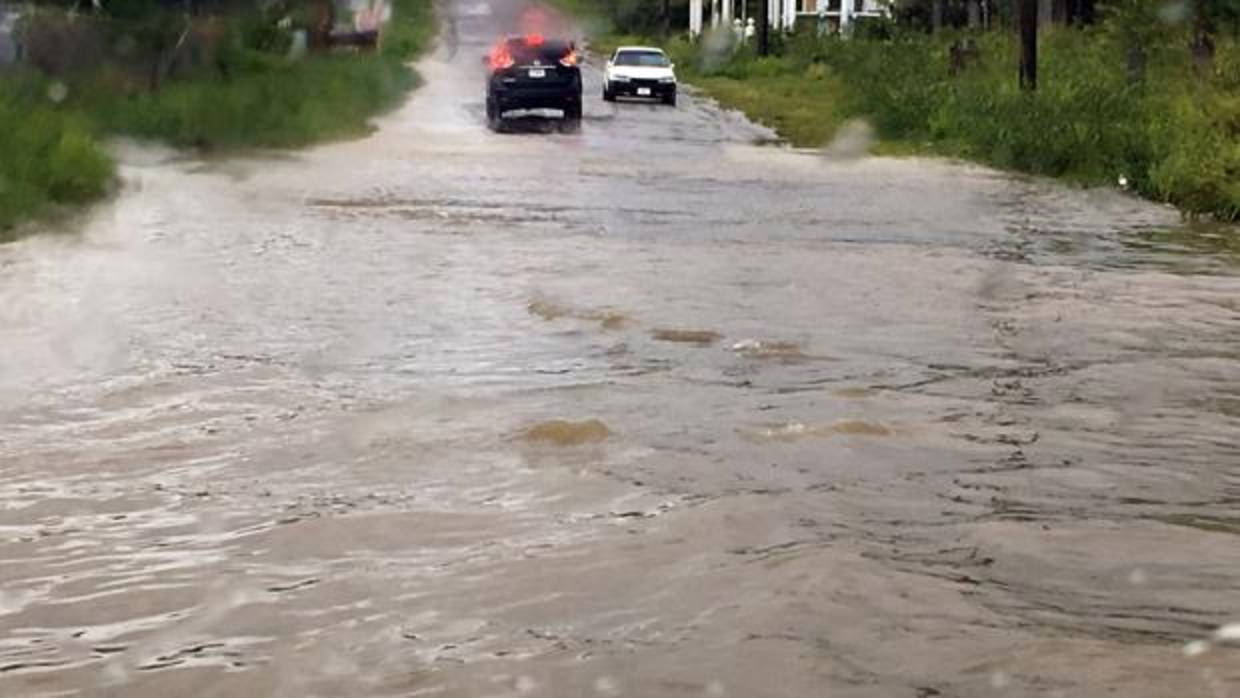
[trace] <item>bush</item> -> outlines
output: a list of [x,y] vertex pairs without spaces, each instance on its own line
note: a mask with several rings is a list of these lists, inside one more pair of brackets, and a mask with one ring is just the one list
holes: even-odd
[[[58,205],[82,203],[103,195],[115,169],[97,139],[105,135],[120,134],[203,148],[292,147],[365,132],[369,117],[398,103],[417,78],[405,63],[430,42],[434,29],[430,0],[393,0],[393,17],[386,29],[381,51],[365,54],[329,54],[291,62],[284,55],[287,33],[274,27],[279,17],[254,15],[233,17],[226,25],[227,40],[216,46],[209,65],[164,82],[157,91],[134,79],[123,65],[106,64],[70,80],[79,69],[61,71],[69,82],[64,100],[49,100],[50,79],[32,75],[3,78],[0,87],[0,237],[18,221]],[[132,17],[144,29],[155,25],[151,15],[144,14],[156,0],[129,0],[115,5],[117,17]]]
[[47,98],[47,84],[32,77],[0,82],[0,123],[6,126],[0,129],[0,240],[21,219],[43,213],[55,206],[83,203],[104,194],[112,175],[113,164],[81,120],[54,108]]
[[1187,33],[1168,32],[1146,45],[1147,67],[1144,82],[1131,82],[1125,61],[1130,32],[1111,30],[1051,30],[1042,36],[1040,89],[1032,94],[1019,89],[1016,78],[1016,39],[1004,32],[979,36],[980,59],[953,76],[949,68],[950,35],[934,38],[918,33],[895,32],[883,41],[804,36],[790,38],[781,57],[759,58],[744,47],[714,69],[693,76],[726,104],[742,108],[800,145],[819,145],[832,135],[835,125],[850,117],[866,116],[882,138],[937,153],[971,158],[1004,168],[1064,178],[1086,184],[1114,185],[1121,175],[1140,193],[1196,213],[1210,213],[1224,220],[1240,220],[1240,52],[1235,41],[1220,40],[1211,74],[1198,75],[1187,50]]
[[315,141],[363,133],[368,117],[395,104],[415,81],[412,72],[399,62],[376,56],[357,58],[311,58],[299,63],[260,67],[253,65],[247,71],[229,79],[215,78],[169,83],[162,91],[118,98],[103,96],[86,105],[103,131],[164,141],[177,145],[216,149],[250,147],[298,147]]

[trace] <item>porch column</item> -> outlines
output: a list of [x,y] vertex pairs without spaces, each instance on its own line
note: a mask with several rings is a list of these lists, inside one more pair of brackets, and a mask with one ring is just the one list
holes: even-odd
[[842,34],[846,32],[851,21],[851,16],[853,13],[853,0],[841,0],[839,26],[840,24],[840,33]]
[[696,37],[700,36],[702,29],[703,9],[702,0],[690,0],[689,9],[690,13],[689,20],[689,31],[691,36]]

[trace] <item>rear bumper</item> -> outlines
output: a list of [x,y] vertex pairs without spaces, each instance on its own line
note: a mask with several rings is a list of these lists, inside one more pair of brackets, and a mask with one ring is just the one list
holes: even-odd
[[580,88],[553,91],[543,90],[506,90],[494,92],[492,96],[499,111],[527,110],[540,109],[564,109],[570,106],[579,105],[582,98]]

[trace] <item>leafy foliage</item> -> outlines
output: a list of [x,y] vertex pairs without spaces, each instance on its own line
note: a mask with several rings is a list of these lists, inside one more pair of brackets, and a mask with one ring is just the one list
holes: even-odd
[[86,202],[103,194],[111,178],[112,163],[90,132],[82,119],[53,108],[45,95],[46,86],[39,80],[24,78],[11,78],[0,82],[0,123],[6,126],[0,130],[0,240],[16,221],[56,206]]
[[[369,117],[396,104],[417,80],[406,62],[429,44],[434,31],[431,0],[396,0],[381,50],[362,54],[322,54],[294,60],[285,55],[295,23],[280,21],[300,4],[237,7],[221,24],[223,39],[210,54],[210,60],[154,85],[130,75],[125,64],[106,63],[85,74],[80,69],[55,77],[32,74],[0,80],[0,237],[18,221],[60,205],[86,202],[105,193],[114,168],[98,140],[110,134],[120,134],[202,148],[295,147],[322,140],[365,133]],[[187,25],[183,10],[173,14],[159,0],[104,0],[109,30],[139,42],[161,42],[143,29],[160,26],[176,28],[162,35],[178,42]],[[210,3],[217,10],[224,3]]]
[[954,76],[949,69],[950,36],[934,38],[920,33],[898,33],[888,41],[844,40],[833,37],[794,37],[779,57],[759,58],[745,48],[713,67],[688,55],[677,60],[690,71],[685,76],[701,84],[727,105],[742,108],[800,145],[821,145],[845,119],[863,116],[869,120],[882,138],[924,151],[979,160],[1004,168],[1064,178],[1087,184],[1114,185],[1121,177],[1140,193],[1196,213],[1209,213],[1225,220],[1240,220],[1240,43],[1220,39],[1212,69],[1205,73],[1190,60],[1186,32],[1164,32],[1146,44],[1149,63],[1145,82],[1131,82],[1124,56],[1129,37],[1112,27],[1089,30],[1054,30],[1043,34],[1041,87],[1035,94],[1020,90],[1016,83],[1016,38],[1000,32],[979,35],[981,59]]

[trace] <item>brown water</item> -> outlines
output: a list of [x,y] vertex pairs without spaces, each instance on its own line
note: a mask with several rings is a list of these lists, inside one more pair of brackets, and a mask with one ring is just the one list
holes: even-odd
[[1108,192],[1085,192],[936,160],[843,159],[755,144],[771,135],[692,96],[679,108],[603,103],[591,68],[583,132],[495,135],[483,128],[481,54],[512,12],[469,1],[445,8],[453,32],[420,68],[429,82],[371,138],[288,156],[211,162],[127,149],[126,192],[71,235],[38,237],[0,250],[0,695],[7,696],[967,696],[1240,696],[1240,654],[1226,646],[1188,657],[1183,646],[1240,615],[1240,278],[1234,231],[1183,227],[1173,212]]

